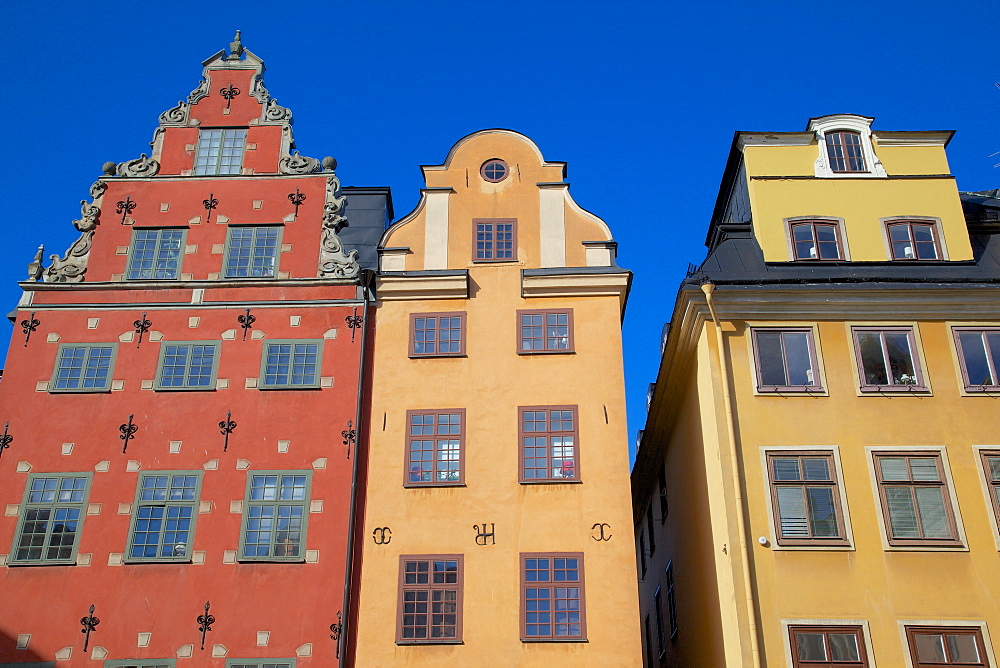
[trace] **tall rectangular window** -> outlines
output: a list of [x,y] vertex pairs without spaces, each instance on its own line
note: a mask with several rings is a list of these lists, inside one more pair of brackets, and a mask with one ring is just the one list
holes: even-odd
[[852,327],[862,391],[926,391],[927,389],[916,351],[914,332],[913,327],[884,328],[862,327]]
[[577,445],[577,406],[538,406],[520,408],[521,470],[520,482],[574,482],[580,479]]
[[305,553],[305,541],[311,471],[258,472],[249,475],[247,493],[244,509],[240,557],[245,560],[286,561],[302,561]]
[[874,456],[874,463],[884,517],[890,545],[907,546],[959,546],[959,541],[955,516],[952,508],[949,490],[940,453],[914,454],[905,452],[895,453],[876,452]]
[[954,665],[972,667],[989,667],[982,630],[978,627],[956,627],[905,626],[906,635],[913,668],[927,668]]
[[541,554],[521,553],[522,613],[522,640],[586,640],[584,593],[583,555],[579,553],[551,553]]
[[644,530],[640,528],[638,542],[638,547],[640,562],[640,577],[644,579],[647,569],[647,552],[645,534]]
[[888,235],[892,260],[933,260],[940,259],[940,251],[936,227],[933,223],[917,221],[886,222],[886,231]]
[[215,389],[219,344],[212,342],[161,343],[160,358],[155,388],[162,390],[173,389],[202,390]]
[[838,626],[789,625],[788,629],[794,668],[836,668],[865,667],[869,665],[867,658],[862,626]]
[[226,249],[225,270],[225,278],[270,277],[276,276],[280,244],[281,228],[276,226],[229,227]]
[[190,561],[201,476],[200,472],[184,471],[180,472],[150,472],[141,474],[132,516],[129,544],[127,555],[129,560],[156,561]]
[[767,453],[767,461],[775,526],[779,545],[805,545],[818,547],[826,545],[848,545],[844,524],[835,466],[832,452],[816,451],[791,452],[780,451]]
[[232,129],[200,129],[194,172],[195,175],[240,174],[245,147],[247,130],[242,127]]
[[72,473],[68,474],[30,474],[21,510],[10,561],[14,564],[59,564],[72,563],[76,555],[86,504],[91,473]]
[[751,331],[756,363],[757,381],[758,392],[795,392],[822,391],[818,370],[818,364],[812,328],[752,328]]
[[414,357],[435,356],[461,356],[465,354],[465,322],[466,314],[461,312],[451,313],[418,313],[410,315],[410,355]]
[[657,587],[654,596],[654,608],[656,628],[657,650],[657,655],[662,656],[665,651],[665,631],[663,615],[663,604],[661,588]]
[[643,616],[643,629],[646,660],[645,664],[648,668],[652,668],[659,666],[659,662],[655,659],[653,652],[653,640],[650,622],[650,616],[648,613]]
[[669,508],[668,501],[667,486],[665,468],[665,461],[658,473],[658,484],[659,496],[660,514],[661,512],[660,520],[661,524],[665,522],[667,517]]
[[265,342],[262,364],[260,387],[264,389],[298,389],[319,387],[321,364],[322,340],[286,341],[276,340]]
[[473,223],[474,230],[473,261],[509,261],[516,260],[517,239],[516,234],[516,219],[475,219]]
[[977,328],[957,327],[952,330],[955,337],[965,388],[969,392],[1000,389],[1000,328]]
[[79,392],[110,391],[111,376],[117,345],[118,344],[60,344],[56,366],[49,387],[50,391]]
[[183,254],[185,230],[181,229],[134,229],[127,273],[127,280],[178,279]]
[[425,555],[409,556],[400,556],[399,594],[396,643],[456,643],[462,641],[462,607],[463,579],[461,555]]
[[667,591],[668,615],[671,639],[676,639],[679,628],[675,592],[673,565],[671,559],[666,566],[665,572]]
[[450,409],[438,411],[407,411],[408,426],[406,486],[456,485],[464,482],[464,471],[463,460],[465,409]]
[[982,451],[981,454],[983,464],[991,503],[999,526],[1000,526],[1000,450],[994,451]]
[[518,354],[555,353],[569,353],[574,351],[573,332],[573,314],[572,309],[560,309],[558,310],[521,310],[517,311],[519,331],[518,344]]
[[839,260],[843,259],[839,228],[836,223],[817,221],[790,222],[794,259],[798,261],[806,261],[811,260],[822,261]]
[[655,555],[656,547],[655,529],[654,520],[654,513],[652,499],[648,505],[647,504],[646,518],[647,531],[649,536],[649,551],[651,557],[654,553]]
[[848,131],[828,132],[825,137],[831,171],[836,172],[867,172],[861,144],[861,138],[859,133]]

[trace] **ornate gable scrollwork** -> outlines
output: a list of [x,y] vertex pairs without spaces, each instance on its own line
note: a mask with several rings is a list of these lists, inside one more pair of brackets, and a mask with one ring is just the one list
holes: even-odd
[[189,105],[180,100],[176,106],[162,113],[159,117],[160,126],[174,126],[183,127],[188,124],[189,109]]
[[253,78],[250,94],[256,100],[263,105],[271,98],[268,90],[263,83],[262,73],[256,73]]
[[99,196],[89,203],[85,200],[81,200],[81,218],[73,221],[74,227],[81,232],[80,236],[67,250],[64,257],[54,254],[49,257],[51,263],[42,276],[44,282],[63,282],[72,283],[83,282],[89,260],[89,256],[92,245],[92,239],[99,221],[101,211],[99,201],[103,196],[106,185],[102,188],[97,187],[100,181],[91,187],[91,193],[99,192]]
[[142,153],[139,159],[119,163],[116,170],[117,176],[128,177],[149,177],[154,176],[158,173],[160,165],[156,160],[147,157],[145,153]]
[[209,95],[209,83],[207,75],[203,75],[199,84],[194,90],[192,90],[187,99],[187,103],[190,105],[196,104],[202,99]]
[[349,223],[342,214],[347,198],[341,194],[340,179],[334,174],[328,177],[324,207],[318,276],[322,278],[354,278],[360,274],[360,266],[357,260],[357,249],[345,253],[338,232]]
[[291,175],[296,174],[309,174],[318,171],[320,166],[320,161],[312,157],[301,156],[298,151],[293,151],[293,155],[286,155],[280,158],[278,164],[278,173]]
[[265,108],[264,115],[265,120],[273,122],[280,121],[291,123],[292,119],[292,115],[291,110],[278,104],[275,98],[271,98],[267,103]]

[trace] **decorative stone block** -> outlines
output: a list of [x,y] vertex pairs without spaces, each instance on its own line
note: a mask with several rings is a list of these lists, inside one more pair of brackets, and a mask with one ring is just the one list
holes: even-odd
[[104,460],[97,463],[94,468],[95,472],[105,472],[109,471],[110,467],[110,461]]
[[312,468],[317,469],[325,469],[327,466],[327,458],[319,458],[313,461]]
[[177,649],[176,654],[177,658],[190,658],[193,654],[193,644],[186,644]]
[[7,565],[8,555],[6,554],[0,554],[0,567],[6,566]]
[[295,216],[294,212],[289,214],[288,214],[283,218],[283,222],[290,223],[295,221]]
[[5,516],[18,516],[20,504],[7,504],[5,508]]
[[189,328],[197,328],[200,323],[200,317],[194,316],[188,318],[188,324]]
[[125,383],[123,379],[116,379],[118,380],[113,379],[111,385],[111,390],[116,392],[124,390],[124,385]]
[[57,661],[68,661],[72,654],[73,649],[72,646],[67,646],[55,652],[54,657]]
[[46,337],[46,341],[50,343],[60,342],[61,338],[59,334],[54,332],[49,332]]
[[251,464],[250,460],[242,459],[238,459],[236,463],[236,470],[246,470],[250,468]]
[[203,288],[196,288],[192,290],[192,297],[191,304],[199,304],[203,302],[205,289]]
[[230,329],[222,332],[221,337],[223,340],[236,340],[236,329]]
[[310,500],[310,513],[321,513],[323,510],[324,504],[323,500]]
[[127,331],[119,336],[119,342],[132,342],[135,337],[135,331]]
[[266,335],[263,331],[258,329],[253,329],[251,335],[251,340],[260,340],[265,339]]
[[290,326],[297,327],[301,325],[301,316],[297,315],[290,315]]
[[258,378],[254,377],[255,378],[246,378],[245,383],[245,389],[253,389],[258,387]]
[[91,657],[96,660],[104,660],[108,655],[108,651],[105,647],[101,646],[93,646],[91,653]]
[[296,656],[299,658],[309,657],[312,656],[313,644],[311,643],[306,643],[296,648]]
[[198,249],[198,244],[186,244],[184,252],[186,254],[196,254]]
[[219,280],[220,276],[219,272],[210,272],[208,275],[208,280]]
[[281,245],[280,252],[285,253],[292,252],[292,244],[288,244],[284,243],[282,244]]
[[87,515],[95,516],[100,515],[102,504],[100,503],[89,503],[87,510]]
[[100,318],[88,318],[88,326],[87,324],[88,329],[95,329],[98,327]]
[[75,444],[73,443],[63,443],[61,447],[61,455],[71,455]]
[[229,220],[231,219],[226,216],[222,215],[218,215],[215,221],[219,224],[226,224],[231,221]]
[[117,246],[115,250],[115,254],[118,255],[127,255],[128,253],[129,247],[127,246]]
[[326,331],[323,335],[323,339],[336,339],[338,335],[338,331],[337,328],[333,328]]
[[192,554],[192,563],[195,565],[204,565],[206,561],[206,551],[194,551]]
[[332,388],[334,384],[334,377],[320,377],[320,384],[321,388]]
[[148,340],[152,342],[158,342],[163,340],[164,336],[162,332],[156,330],[152,330],[149,334]]
[[124,562],[124,553],[110,553],[108,560],[108,566],[122,566]]
[[243,510],[243,500],[231,500],[230,505],[230,510],[231,514],[242,514]]
[[130,515],[132,511],[132,503],[119,503],[117,513],[120,515]]
[[319,550],[306,550],[305,555],[305,559],[306,563],[318,563],[319,559]]
[[110,280],[113,282],[120,282],[124,281],[124,274],[117,274],[113,273]]
[[166,212],[169,210],[170,204],[169,202],[161,202],[160,205],[160,211],[162,212]]
[[223,254],[225,249],[225,244],[213,244],[212,246],[211,253],[219,255]]
[[229,385],[229,379],[217,379],[216,384],[216,389],[228,389]]
[[168,446],[170,454],[179,454],[181,450],[182,445],[182,441],[170,441]]
[[154,379],[145,379],[140,381],[140,388],[143,390],[152,390],[154,387]]
[[196,216],[188,220],[188,224],[191,225],[196,225],[201,224],[202,221],[201,216]]
[[151,632],[139,632],[137,642],[137,647],[141,648],[145,648],[149,646],[151,637]]
[[212,501],[201,501],[199,504],[199,514],[209,514],[212,509]]
[[92,556],[94,556],[90,553],[78,553],[76,559],[76,565],[82,567],[91,566]]
[[290,444],[290,440],[277,440],[277,452],[283,454],[288,452]]
[[188,281],[193,280],[193,273],[182,273],[180,277],[182,281]]
[[236,564],[236,557],[237,553],[236,550],[224,550],[223,563],[226,564]]
[[126,471],[129,472],[136,472],[142,469],[141,463],[137,460],[130,460],[127,462]]
[[25,461],[19,461],[16,466],[16,472],[21,473],[26,473],[31,471],[32,466],[29,462]]
[[21,650],[27,650],[30,642],[31,634],[18,634],[16,641],[16,649]]
[[228,649],[224,645],[220,644],[214,644],[212,647],[212,658],[222,658],[228,655]]
[[262,208],[263,201],[261,200],[253,200],[252,203],[252,208],[256,210],[258,210]]
[[256,643],[258,647],[265,647],[268,645],[270,633],[269,631],[257,631],[256,638]]
[[277,274],[277,278],[280,279],[286,279],[290,278],[290,272],[286,271],[278,271]]
[[219,461],[218,459],[211,459],[206,462],[203,466],[204,470],[217,470]]
[[36,392],[47,392],[48,388],[49,381],[37,381],[36,384]]

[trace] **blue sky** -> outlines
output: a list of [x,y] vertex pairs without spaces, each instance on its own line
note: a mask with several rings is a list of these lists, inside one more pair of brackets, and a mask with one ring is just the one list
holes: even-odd
[[407,2],[367,1],[258,3],[14,2],[0,3],[3,49],[0,68],[6,135],[0,178],[6,242],[0,246],[0,307],[14,308],[26,266],[41,242],[49,253],[62,253],[77,235],[70,223],[105,161],[121,162],[145,153],[159,114],[182,100],[199,81],[202,60],[227,45],[238,27],[246,46],[266,61],[268,90],[295,114],[295,139],[304,156],[336,156],[344,185],[391,185],[398,218],[417,204],[421,164],[439,164],[456,139],[479,129],[505,126],[532,137],[549,160],[566,161],[574,199],[609,222],[619,244],[619,264],[636,273],[623,329],[631,436],[644,422],[646,385],[657,375],[659,335],[687,264],[703,260],[705,233],[734,130],[802,131],[810,116],[852,112],[876,117],[876,130],[956,129],[948,154],[960,190],[1000,188],[1000,132],[1000,58],[997,44],[998,0],[950,1],[677,3],[673,2]]

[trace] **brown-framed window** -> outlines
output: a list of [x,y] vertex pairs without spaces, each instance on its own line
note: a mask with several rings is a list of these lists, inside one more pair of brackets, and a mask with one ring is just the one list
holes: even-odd
[[407,411],[407,454],[405,486],[436,486],[459,485],[464,484],[464,441],[465,409],[444,409],[435,411],[413,410]]
[[824,390],[819,382],[818,363],[812,327],[804,328],[752,328],[751,333],[756,362],[757,388],[759,392],[807,392]]
[[892,260],[936,260],[941,258],[940,246],[936,227],[933,222],[923,221],[895,221],[886,223],[886,232],[888,236]]
[[651,557],[656,552],[656,543],[654,521],[654,512],[652,499],[649,503],[647,506],[646,517],[646,522],[649,539],[649,551]]
[[645,534],[644,530],[640,528],[638,542],[638,549],[640,561],[640,577],[644,579],[647,569],[647,558]]
[[520,482],[576,482],[580,480],[580,471],[578,451],[578,423],[576,406],[528,406],[519,408],[520,426],[520,463],[521,473]]
[[479,262],[513,261],[517,259],[517,219],[473,219],[473,260]]
[[410,357],[446,356],[465,356],[465,337],[466,314],[462,312],[447,312],[445,313],[415,313],[410,315]]
[[654,594],[654,605],[657,647],[657,656],[662,657],[665,651],[665,632],[663,616],[663,605],[661,587],[658,586]]
[[983,450],[981,454],[983,464],[991,502],[997,519],[998,524],[1000,524],[1000,450],[988,451]]
[[819,221],[803,221],[790,223],[794,256],[795,261],[840,260],[844,257],[840,235],[839,226],[835,223]]
[[907,641],[913,668],[919,668],[956,665],[975,667],[979,666],[984,667],[988,666],[985,645],[981,628],[977,627],[952,627],[906,626]]
[[666,480],[665,463],[660,468],[658,475],[658,487],[660,511],[661,513],[660,520],[661,524],[665,523],[669,509],[668,502],[667,485]]
[[815,668],[847,668],[856,666],[865,667],[869,665],[864,639],[864,633],[861,626],[839,625],[831,626],[791,625],[788,627],[794,668],[804,667]]
[[522,641],[547,640],[586,640],[583,557],[583,553],[521,553]]
[[798,452],[781,451],[767,453],[767,465],[778,545],[803,545],[814,546],[847,544],[833,453],[828,451],[806,451]]
[[417,643],[461,643],[462,636],[463,555],[402,555],[400,559],[399,590],[396,642],[400,644]]
[[959,542],[956,522],[940,453],[875,452],[874,462],[882,508],[890,545],[899,546],[958,546]]
[[985,328],[955,327],[953,330],[966,391],[983,391],[1000,389],[1000,328]]
[[889,328],[869,327],[852,327],[852,331],[862,391],[926,391],[927,389],[916,351],[914,331],[913,327],[893,327]]
[[499,158],[495,158],[484,162],[481,166],[480,173],[483,179],[489,182],[494,183],[502,181],[509,175],[510,171],[509,167],[505,161]]
[[831,170],[836,173],[863,173],[868,171],[865,164],[860,133],[848,131],[838,131],[825,134],[825,139]]
[[679,630],[677,608],[676,604],[674,578],[672,559],[670,560],[665,568],[665,574],[667,590],[668,616],[670,632],[670,636],[672,640],[676,639]]
[[518,310],[518,354],[554,353],[574,353],[573,320],[573,309],[561,309],[549,310],[542,309],[538,310]]

